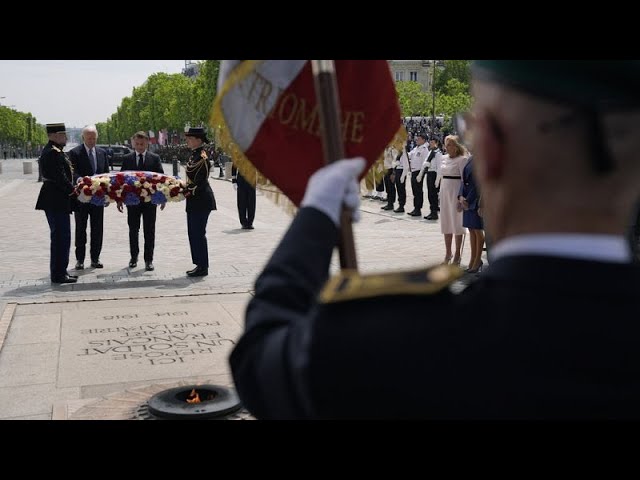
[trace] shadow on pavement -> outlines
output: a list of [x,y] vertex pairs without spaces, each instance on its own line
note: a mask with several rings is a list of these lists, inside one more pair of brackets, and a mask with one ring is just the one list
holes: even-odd
[[97,282],[87,283],[65,284],[60,285],[54,284],[35,285],[25,286],[4,292],[3,296],[8,297],[18,297],[31,296],[56,292],[114,291],[112,290],[156,287],[159,289],[183,289],[191,286],[195,283],[191,279],[185,276],[184,278],[166,279],[156,279],[129,281],[125,279],[112,282]]

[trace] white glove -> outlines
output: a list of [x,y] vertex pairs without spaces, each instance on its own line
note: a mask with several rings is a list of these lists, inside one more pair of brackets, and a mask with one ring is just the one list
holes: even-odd
[[233,183],[232,185],[234,190],[237,191],[238,187],[237,183]]
[[398,160],[394,160],[392,163],[392,168],[395,168],[400,166],[400,162]]
[[345,159],[334,162],[316,171],[309,179],[304,197],[301,203],[301,207],[312,207],[317,209],[329,216],[336,226],[340,226],[340,216],[343,204],[352,211],[352,217],[354,222],[358,221],[360,217],[359,205],[360,201],[358,178],[365,166],[365,161],[361,156],[350,159]]
[[423,177],[424,172],[421,170],[419,174],[418,174],[416,178],[417,182],[421,182]]
[[400,183],[404,183],[407,175],[406,170],[403,170],[403,172],[400,178]]

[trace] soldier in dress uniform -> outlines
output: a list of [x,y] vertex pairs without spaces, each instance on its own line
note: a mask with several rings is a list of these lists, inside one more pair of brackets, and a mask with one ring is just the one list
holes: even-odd
[[202,144],[209,143],[204,128],[200,127],[192,127],[185,133],[187,144],[191,151],[186,167],[187,183],[189,194],[186,199],[187,224],[192,260],[196,267],[186,272],[189,277],[196,277],[208,275],[209,260],[206,233],[207,222],[211,211],[217,209],[214,195],[208,179],[211,166],[211,161]]
[[237,206],[239,218],[241,224],[241,228],[248,230],[254,229],[253,224],[256,208],[256,186],[245,179],[237,169],[235,165],[232,166],[232,183],[237,195]]
[[60,284],[73,283],[77,282],[77,276],[69,275],[67,271],[69,260],[71,237],[70,216],[72,212],[72,193],[74,189],[72,182],[72,166],[63,150],[67,140],[65,127],[64,123],[46,124],[49,141],[43,150],[39,160],[42,170],[43,183],[36,204],[36,210],[44,210],[50,229],[50,277],[52,283]]
[[[483,276],[463,290],[449,288],[462,272],[450,264],[408,272],[368,275],[346,270],[326,283],[338,231],[341,206],[358,208],[357,177],[365,166],[362,159],[341,160],[319,170],[310,178],[300,210],[259,278],[246,312],[246,327],[229,360],[241,401],[260,419],[291,418],[572,419],[640,419],[640,385],[636,379],[640,366],[640,324],[634,319],[640,309],[640,267],[633,264],[626,234],[640,183],[640,61],[475,61],[472,67],[473,112],[469,118],[473,134],[474,168],[482,195],[485,225],[493,236],[492,263]],[[548,149],[548,145],[563,145],[562,149]]]
[[411,186],[414,199],[414,210],[406,214],[413,216],[421,216],[421,211],[424,201],[423,184],[421,172],[422,167],[429,155],[429,148],[426,142],[426,136],[423,132],[416,135],[416,146],[408,153],[409,161],[409,170],[403,174],[410,175]]

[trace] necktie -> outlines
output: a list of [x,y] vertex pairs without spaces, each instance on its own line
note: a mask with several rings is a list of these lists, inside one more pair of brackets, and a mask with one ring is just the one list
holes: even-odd
[[141,170],[141,172],[144,168],[144,158],[142,154],[139,154],[138,166],[138,170]]
[[90,159],[93,170],[93,174],[96,174],[97,172],[97,165],[95,156],[93,147],[91,150],[90,148],[89,155]]

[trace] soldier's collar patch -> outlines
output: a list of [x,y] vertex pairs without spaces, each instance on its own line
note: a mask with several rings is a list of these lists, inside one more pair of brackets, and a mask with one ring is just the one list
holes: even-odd
[[57,152],[62,152],[62,150],[57,147],[54,145],[53,144],[52,149],[55,150]]
[[330,303],[381,296],[402,295],[430,295],[440,292],[462,276],[462,271],[459,267],[452,265],[439,265],[425,269],[364,275],[352,270],[345,270],[328,280],[319,297],[320,303]]

